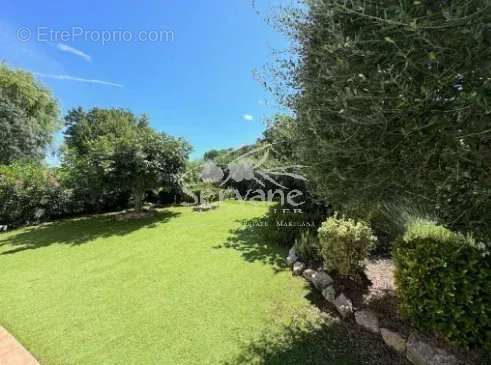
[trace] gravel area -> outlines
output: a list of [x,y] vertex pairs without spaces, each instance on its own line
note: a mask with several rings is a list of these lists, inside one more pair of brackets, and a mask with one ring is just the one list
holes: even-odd
[[371,284],[369,288],[369,292],[366,297],[366,301],[369,302],[376,298],[380,298],[387,295],[391,295],[395,294],[396,288],[394,275],[395,267],[393,261],[390,259],[373,259],[371,260],[367,260],[365,273]]

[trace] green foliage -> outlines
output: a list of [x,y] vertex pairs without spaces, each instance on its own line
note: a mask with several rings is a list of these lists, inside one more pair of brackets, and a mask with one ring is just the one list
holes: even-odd
[[296,152],[294,147],[296,128],[297,126],[293,117],[282,115],[275,115],[268,123],[267,129],[263,133],[262,142],[270,144],[272,147],[272,154],[276,160],[291,164],[295,159],[294,153]]
[[391,255],[393,244],[404,235],[407,224],[415,218],[412,217],[421,217],[426,216],[424,210],[411,206],[411,202],[407,201],[399,201],[398,204],[386,204],[380,203],[372,206],[362,207],[356,207],[348,213],[354,217],[368,222],[374,233],[377,238],[377,241],[372,253],[379,255]]
[[275,244],[285,247],[291,247],[300,236],[307,231],[316,231],[329,214],[329,210],[324,204],[317,202],[306,196],[305,203],[301,205],[301,212],[296,212],[297,207],[291,207],[287,205],[282,207],[278,204],[272,205],[267,214],[263,219],[264,235],[267,240]]
[[394,224],[393,217],[387,215],[385,211],[381,209],[373,208],[369,213],[366,219],[368,223],[373,230],[374,234],[377,238],[376,246],[374,248],[374,253],[381,255],[390,255],[392,246],[395,241],[399,237],[399,232]]
[[127,207],[130,192],[120,189],[120,186],[114,182],[114,179],[110,173],[110,167],[109,152],[105,153],[100,144],[98,147],[90,150],[87,154],[80,155],[69,149],[63,156],[63,161],[60,170],[60,179],[63,186],[73,191],[77,204],[75,208],[77,212],[86,212],[88,213],[121,210]]
[[178,184],[178,175],[182,172],[191,147],[184,141],[150,129],[148,118],[144,115],[139,118],[128,111],[119,109],[101,109],[95,108],[87,112],[80,108],[69,111],[65,119],[67,129],[65,134],[67,147],[63,163],[67,184],[74,187],[74,190],[97,209],[115,206],[131,193],[135,208],[141,211],[146,191],[163,189],[172,190],[170,186]]
[[303,260],[307,262],[316,261],[320,261],[320,252],[319,241],[317,236],[313,230],[307,230],[300,233],[299,237],[295,241],[294,247],[296,251]]
[[374,245],[376,240],[370,227],[365,222],[344,218],[340,218],[336,215],[327,219],[318,230],[318,234],[320,247],[320,253],[328,270],[333,270],[344,276],[356,278],[359,274],[363,267],[362,263],[367,257],[370,250]]
[[136,117],[129,112],[117,109],[94,109],[86,113],[80,108],[67,113],[67,144],[61,168],[55,172],[35,163],[16,163],[9,166],[0,166],[0,219],[3,224],[19,225],[33,223],[75,214],[115,210],[127,207],[129,196],[133,196],[134,204],[137,210],[142,209],[145,191],[165,189],[169,191],[178,184],[178,176],[183,170],[190,148],[186,142],[155,131],[150,128],[146,116]]
[[0,63],[0,141],[0,164],[9,164],[17,160],[33,160],[40,161],[44,156],[47,145],[51,142],[53,133],[59,127],[57,102],[52,96],[50,92],[33,79],[32,74],[19,70],[13,70]]
[[286,78],[278,80],[287,94],[283,99],[294,112],[298,124],[295,144],[299,161],[308,166],[309,178],[318,193],[336,208],[345,212],[357,205],[374,206],[380,202],[395,203],[402,199],[408,199],[418,206],[424,206],[446,224],[475,234],[483,239],[491,237],[491,115],[491,39],[490,35],[491,13],[489,0],[426,1],[398,0],[369,1],[311,0],[306,8],[293,11],[284,18],[289,33],[297,41],[298,62],[284,62],[286,69],[275,71]]
[[134,201],[135,208],[137,211],[141,210],[145,192],[148,190],[158,189],[163,186],[177,184],[178,177],[184,170],[186,160],[190,151],[190,147],[185,141],[171,137],[163,133],[159,134],[152,130],[147,128],[139,128],[136,134],[125,140],[115,141],[115,151],[113,157],[113,165],[114,169],[112,172],[122,189],[127,189],[132,192]]
[[69,214],[71,210],[71,193],[62,189],[54,171],[52,171],[41,165],[33,163],[15,163],[9,166],[0,166],[0,224],[19,226],[19,225],[36,223]]
[[436,331],[462,346],[477,346],[491,348],[491,270],[490,257],[483,244],[476,244],[474,240],[425,220],[416,220],[408,225],[407,231],[395,249],[396,277],[401,305],[401,312],[421,328],[430,331]]
[[80,107],[70,110],[65,117],[65,125],[66,129],[64,133],[66,145],[71,149],[76,151],[79,155],[83,155],[93,148],[93,144],[101,139],[125,139],[130,138],[137,130],[149,129],[149,123],[148,118],[145,114],[139,117],[127,110],[115,108],[108,109],[94,108],[86,112]]
[[276,204],[270,208],[267,214],[263,219],[261,225],[263,228],[262,232],[266,240],[284,247],[290,247],[300,235],[311,223],[305,221],[301,214],[296,214],[290,211],[283,211],[279,205]]
[[233,149],[229,148],[230,149],[223,149],[219,150],[213,149],[208,151],[204,153],[203,158],[206,161],[210,161],[225,162],[223,161],[227,159],[227,156],[233,152]]

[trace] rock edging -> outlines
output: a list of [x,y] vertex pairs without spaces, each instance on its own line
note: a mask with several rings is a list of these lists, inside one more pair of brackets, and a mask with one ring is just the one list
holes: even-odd
[[419,334],[413,331],[408,339],[397,332],[384,328],[380,328],[378,316],[373,312],[367,309],[354,310],[351,299],[343,293],[336,293],[334,286],[334,281],[330,275],[322,270],[315,270],[306,266],[300,259],[293,246],[289,251],[286,261],[287,265],[291,267],[294,275],[299,276],[301,275],[308,281],[321,293],[325,300],[334,305],[343,319],[354,317],[355,322],[364,329],[375,334],[379,334],[386,345],[398,352],[405,355],[410,362],[415,365],[456,365],[460,364],[456,357],[442,349],[434,347]]

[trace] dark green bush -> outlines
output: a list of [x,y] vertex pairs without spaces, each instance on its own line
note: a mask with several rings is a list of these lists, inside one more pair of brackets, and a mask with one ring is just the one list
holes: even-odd
[[[304,231],[309,231],[316,232],[321,224],[330,213],[328,207],[323,203],[314,201],[307,197],[305,203],[299,207],[291,207],[287,205],[282,206],[278,204],[273,205],[264,219],[264,223],[267,228],[266,239],[277,244],[287,247],[291,247]],[[295,208],[301,208],[301,212],[295,212]]]
[[409,224],[404,237],[397,243],[394,254],[397,269],[396,278],[401,304],[401,312],[422,330],[436,331],[459,345],[466,347],[484,347],[491,348],[491,270],[490,257],[484,244],[476,244],[474,240],[427,221],[417,220]]
[[265,235],[267,240],[285,247],[291,247],[302,232],[307,229],[311,228],[312,222],[305,221],[305,218],[300,214],[296,214],[292,212],[283,211],[280,206],[274,205],[268,212],[264,219],[264,224],[267,228]]
[[374,233],[377,238],[377,242],[374,248],[374,253],[379,254],[390,254],[394,241],[398,239],[400,235],[395,224],[394,225],[393,217],[389,216],[384,210],[376,207],[370,211],[368,215],[367,220]]
[[351,215],[359,218],[368,222],[374,233],[377,238],[377,242],[372,252],[377,255],[382,255],[391,256],[393,246],[397,241],[401,239],[405,232],[407,224],[416,217],[425,217],[429,215],[421,206],[415,207],[411,201],[399,201],[398,204],[387,204],[379,203],[366,209]]
[[294,246],[297,254],[306,262],[317,261],[321,261],[320,254],[319,241],[317,236],[314,231],[310,230],[305,231],[300,233],[299,237],[295,241]]
[[375,244],[371,251],[374,255],[390,256],[392,252],[392,247],[395,241],[401,237],[404,233],[407,216],[407,209],[401,207],[401,205],[385,204],[380,202],[372,205],[366,205],[356,202],[347,206],[343,210],[343,214],[357,220],[364,221],[368,223],[377,239]]

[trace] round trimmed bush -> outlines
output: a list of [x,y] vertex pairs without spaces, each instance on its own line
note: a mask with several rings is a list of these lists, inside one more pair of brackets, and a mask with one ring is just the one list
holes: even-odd
[[321,255],[328,269],[336,271],[341,275],[356,278],[362,269],[362,263],[375,243],[376,239],[371,229],[365,222],[349,219],[342,217],[334,216],[327,219],[318,230],[318,235]]
[[404,236],[397,244],[394,253],[396,268],[396,278],[401,305],[401,312],[418,327],[424,330],[435,331],[443,335],[451,341],[465,347],[480,347],[491,348],[491,270],[490,257],[484,244],[476,244],[474,240],[427,221],[418,220],[410,223]]

